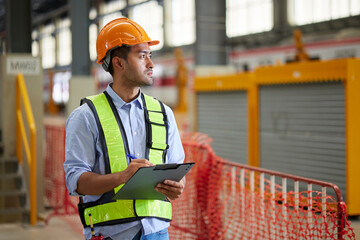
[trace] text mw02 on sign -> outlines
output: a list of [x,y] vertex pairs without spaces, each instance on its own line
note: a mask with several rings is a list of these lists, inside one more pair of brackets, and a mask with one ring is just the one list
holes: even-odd
[[18,73],[22,73],[25,75],[39,75],[40,73],[40,58],[30,56],[22,55],[16,55],[12,56],[8,56],[6,59],[6,74],[9,75],[15,75]]

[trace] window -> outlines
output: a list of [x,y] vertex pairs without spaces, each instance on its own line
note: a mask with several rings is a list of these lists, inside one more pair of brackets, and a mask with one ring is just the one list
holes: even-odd
[[[96,47],[96,43],[98,32],[98,28],[97,24],[93,23],[91,23],[89,27],[89,54],[91,61],[95,61],[97,57]],[[89,12],[89,19],[92,21],[94,21],[98,15],[97,12],[95,8],[91,8]]]
[[336,19],[360,14],[360,0],[316,0],[318,1],[310,0],[288,0],[288,8],[289,20],[292,25],[301,25],[308,24]]
[[273,26],[273,0],[226,0],[226,32],[228,37],[232,37],[267,31],[271,30]]
[[103,10],[101,11],[105,14],[107,14],[115,12],[120,10],[126,7],[126,0],[115,0],[117,1],[112,1],[108,2],[103,5]]
[[102,13],[104,16],[102,19],[100,26],[100,28],[101,28],[111,21],[117,18],[124,17],[120,11],[122,9],[126,7],[126,0],[118,0],[116,1],[112,1],[104,4],[102,8]]
[[103,23],[99,26],[101,26],[101,28],[105,26],[108,23],[115,19],[119,18],[124,17],[120,12],[117,12],[113,13],[106,15],[102,18],[102,22],[100,23]]
[[130,0],[129,3],[132,4],[136,4],[141,3],[147,1],[145,0]]
[[98,33],[98,28],[96,24],[91,24],[89,27],[89,50],[90,58],[93,62],[94,61],[97,59],[96,42]]
[[32,56],[36,57],[39,56],[39,42],[38,40],[39,36],[38,36],[39,34],[37,30],[33,30],[32,33],[32,48],[31,46],[32,52]]
[[167,0],[165,3],[166,12],[165,10],[166,18],[166,29],[165,33],[167,41],[170,46],[177,46],[186,45],[194,43],[196,38],[195,27],[195,0]]
[[[151,47],[152,50],[157,50],[162,48],[164,43],[163,42],[164,37],[163,36],[163,8],[155,1],[151,1],[135,6],[130,12],[130,19],[134,21],[140,25],[144,29],[148,35],[152,40],[159,40],[160,42],[159,44]],[[129,3],[133,5],[133,2]]]
[[70,18],[65,18],[67,19],[63,19],[59,20],[58,29],[57,40],[58,44],[57,53],[57,61],[58,65],[62,66],[71,64],[72,58],[72,43],[70,27]]
[[69,71],[65,71],[67,72],[58,72],[53,75],[53,79],[54,83],[52,97],[55,103],[59,104],[62,103],[67,103],[69,99],[69,82],[71,78],[71,72]]
[[56,62],[55,55],[55,37],[52,35],[55,29],[54,24],[50,24],[43,27],[41,33],[41,41],[40,43],[41,47],[42,61],[42,65],[44,69],[51,68],[55,66],[55,60]]

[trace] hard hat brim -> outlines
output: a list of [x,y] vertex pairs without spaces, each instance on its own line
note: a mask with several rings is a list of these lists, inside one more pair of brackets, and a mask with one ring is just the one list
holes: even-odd
[[161,42],[158,40],[154,40],[149,42],[149,46],[153,46],[158,44]]

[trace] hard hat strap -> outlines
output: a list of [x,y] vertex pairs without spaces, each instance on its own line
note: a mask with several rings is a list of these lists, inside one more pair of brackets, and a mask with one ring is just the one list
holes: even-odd
[[108,51],[104,59],[103,60],[102,66],[105,71],[109,72],[109,70],[111,62],[111,51],[114,49],[112,49]]
[[132,47],[129,45],[122,44],[121,46],[116,46],[109,50],[106,54],[103,60],[102,66],[105,71],[109,72],[111,64],[112,58],[112,52],[116,49],[122,47]]

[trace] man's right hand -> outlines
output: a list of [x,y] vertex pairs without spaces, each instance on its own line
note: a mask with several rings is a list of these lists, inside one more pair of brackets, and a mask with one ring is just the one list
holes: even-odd
[[126,182],[132,177],[139,168],[144,167],[149,167],[154,166],[154,164],[145,159],[132,159],[132,160],[126,169],[120,173],[124,174],[123,177],[123,181]]
[[77,185],[77,193],[84,195],[99,195],[109,191],[122,184],[126,183],[134,174],[139,168],[144,167],[149,167],[155,165],[145,159],[133,159],[126,169],[120,172],[109,174],[105,174],[103,175],[91,172],[86,172],[81,175],[78,180]]

